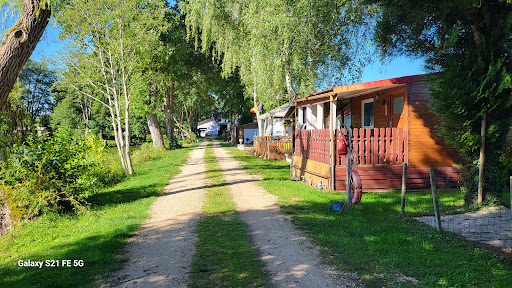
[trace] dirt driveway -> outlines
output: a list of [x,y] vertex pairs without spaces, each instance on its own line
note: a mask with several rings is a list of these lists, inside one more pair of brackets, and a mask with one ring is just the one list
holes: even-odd
[[[165,193],[155,201],[150,210],[150,219],[144,222],[136,235],[127,246],[127,256],[129,260],[123,269],[115,274],[110,286],[117,287],[186,287],[191,261],[194,254],[196,241],[195,230],[200,214],[206,180],[204,175],[205,167],[203,158],[205,142],[191,152],[189,160],[182,168],[182,173],[176,176],[165,189]],[[334,270],[322,262],[318,248],[311,243],[308,237],[294,228],[289,218],[282,214],[276,202],[276,197],[268,193],[261,187],[256,184],[257,179],[242,170],[239,164],[223,149],[216,143],[214,147],[215,154],[243,221],[247,223],[253,247],[258,250],[266,271],[271,278],[274,287],[357,287],[354,282],[355,276]]]
[[164,193],[154,202],[149,211],[150,218],[144,222],[138,230],[136,236],[132,238],[126,248],[128,261],[123,269],[115,274],[110,286],[119,287],[187,287],[187,277],[190,271],[190,265],[195,249],[196,237],[195,230],[196,224],[200,217],[206,180],[205,175],[204,150],[206,146],[206,142],[191,151],[186,164],[181,167],[182,172],[174,177],[164,189]]

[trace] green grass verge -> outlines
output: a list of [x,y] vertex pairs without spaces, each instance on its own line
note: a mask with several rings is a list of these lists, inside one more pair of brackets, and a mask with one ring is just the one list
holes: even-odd
[[[357,272],[366,287],[512,287],[512,266],[493,253],[473,247],[453,234],[446,232],[442,233],[409,217],[399,217],[400,193],[396,191],[385,193],[365,193],[361,204],[353,208],[351,214],[330,212],[327,204],[334,200],[345,200],[346,193],[321,192],[302,183],[288,180],[289,164],[284,161],[270,161],[244,155],[246,151],[240,151],[235,148],[227,148],[237,159],[241,160],[247,170],[252,173],[262,174],[263,179],[260,183],[267,191],[278,196],[283,211],[291,216],[294,224],[310,234],[313,241],[324,248],[323,253],[328,262],[338,269]],[[410,193],[407,195],[406,212],[408,216],[432,214],[433,208],[430,191]],[[455,191],[439,191],[439,200],[442,214],[454,213],[462,210],[462,195]],[[417,279],[412,280],[403,276]]]
[[[0,287],[86,287],[97,286],[100,279],[108,273],[121,268],[124,259],[120,256],[126,242],[133,234],[134,229],[147,217],[147,210],[171,177],[179,172],[179,166],[186,161],[189,148],[166,152],[163,157],[134,165],[135,174],[119,184],[96,195],[92,200],[91,208],[79,215],[63,215],[51,214],[45,215],[36,220],[20,224],[15,231],[0,240]],[[18,267],[19,260],[45,261],[58,259],[60,267]],[[62,260],[74,260],[83,260],[83,267],[62,267]]]
[[251,247],[245,223],[240,220],[234,203],[222,177],[222,173],[211,148],[211,143],[205,152],[206,174],[209,180],[205,201],[202,209],[204,214],[198,223],[197,230],[198,241],[196,245],[196,253],[193,260],[190,287],[269,287],[270,279],[263,273],[263,266],[259,259],[258,252]]

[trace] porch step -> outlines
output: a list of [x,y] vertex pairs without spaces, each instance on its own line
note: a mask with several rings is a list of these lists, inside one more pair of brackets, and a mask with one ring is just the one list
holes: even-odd
[[[360,174],[363,186],[363,191],[387,191],[393,189],[397,190],[401,189],[402,179],[402,165],[371,165],[367,166],[358,166],[354,169]],[[457,188],[461,186],[460,176],[463,172],[462,170],[452,167],[435,168],[436,182],[436,188]],[[430,180],[428,168],[409,168],[407,172],[407,190],[413,190],[430,189]],[[346,186],[345,182],[346,178],[346,167],[340,166],[335,168],[335,191],[346,191]]]

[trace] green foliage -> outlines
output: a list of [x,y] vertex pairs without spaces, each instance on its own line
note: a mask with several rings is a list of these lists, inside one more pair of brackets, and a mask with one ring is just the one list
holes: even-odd
[[24,140],[34,129],[32,119],[20,99],[21,87],[21,83],[18,81],[10,95],[9,100],[4,108],[0,110],[0,163],[6,160],[9,156],[13,145],[18,143],[22,143]]
[[51,118],[50,122],[51,126],[55,129],[76,129],[79,127],[80,119],[81,118],[76,116],[79,115],[80,109],[79,105],[72,97],[66,97],[59,102],[54,109],[54,113],[51,114]]
[[[142,221],[148,217],[147,211],[153,202],[172,177],[180,172],[179,168],[186,160],[189,149],[181,149],[168,152],[164,158],[134,165],[137,172],[131,177],[113,187],[104,190],[92,197],[90,209],[78,215],[49,213],[31,221],[22,223],[5,237],[0,237],[0,287],[22,288],[27,287],[90,287],[111,277],[110,273],[122,268],[125,258],[123,248],[136,231]],[[85,266],[68,269],[64,267],[44,267],[40,269],[27,269],[17,266],[17,262],[22,259],[31,259],[35,261],[74,259],[83,260]]]
[[177,137],[174,137],[172,138],[170,143],[167,143],[167,146],[169,150],[173,150],[182,148],[182,146],[180,145],[178,140]]
[[134,90],[141,85],[141,74],[145,72],[143,65],[147,64],[147,57],[146,52],[157,44],[160,33],[165,27],[163,20],[166,2],[162,0],[154,1],[132,0],[127,1],[111,0],[96,0],[88,1],[68,0],[55,17],[62,26],[61,37],[69,40],[74,44],[63,59],[68,69],[64,72],[63,84],[67,87],[71,87],[79,94],[95,100],[107,108],[118,149],[125,149],[124,153],[119,153],[120,159],[124,168],[129,174],[133,173],[129,154],[131,132],[130,127],[130,105],[134,95]]
[[195,134],[191,134],[189,138],[185,138],[183,141],[183,143],[189,145],[195,143],[197,143],[198,140],[196,135]]
[[12,203],[14,208],[26,209],[28,219],[47,211],[62,212],[73,210],[78,211],[87,204],[87,198],[97,192],[102,185],[111,180],[111,175],[103,165],[106,157],[102,141],[91,136],[87,139],[79,138],[72,138],[70,130],[60,130],[51,138],[28,139],[25,144],[15,145],[11,156],[2,167],[1,176],[4,185],[8,188],[5,197]]
[[55,104],[54,98],[52,95],[53,86],[57,79],[55,72],[53,72],[45,61],[37,62],[29,59],[20,73],[18,79],[24,86],[23,92],[21,93],[20,97],[31,116],[34,121],[41,115],[51,113]]
[[165,148],[158,149],[158,148],[153,147],[153,143],[146,143],[148,142],[144,143],[135,150],[132,155],[132,160],[136,163],[140,163],[151,160],[163,158],[166,154],[166,152]]
[[484,114],[487,119],[485,153],[484,197],[497,198],[503,179],[499,179],[502,168],[499,160],[504,151],[505,138],[512,124],[512,85],[511,78],[512,64],[510,40],[512,36],[512,4],[502,0],[484,1],[471,0],[457,1],[429,1],[425,2],[392,0],[372,1],[367,2],[380,4],[381,14],[376,36],[384,54],[399,55],[405,54],[426,57],[429,71],[436,72],[426,77],[430,85],[432,100],[432,109],[439,117],[438,133],[464,157],[463,165],[470,165],[470,175],[467,188],[469,201],[475,196],[477,182],[475,165],[478,165],[479,152],[481,144],[481,121]]
[[[195,0],[182,2],[181,6],[186,15],[186,20],[188,36],[195,39],[197,46],[201,46],[203,52],[210,52],[221,61],[223,76],[228,77],[238,69],[243,83],[247,89],[248,94],[257,93],[259,100],[269,109],[279,106],[276,96],[295,89],[301,94],[308,94],[315,90],[320,80],[339,82],[359,76],[361,66],[370,61],[368,50],[369,33],[375,11],[372,7],[364,6],[358,1],[318,1],[314,0],[280,1],[239,1]],[[286,76],[290,76],[291,80],[287,83]]]

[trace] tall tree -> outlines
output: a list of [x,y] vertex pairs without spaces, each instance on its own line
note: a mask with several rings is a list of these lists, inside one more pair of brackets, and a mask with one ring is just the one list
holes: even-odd
[[350,1],[284,0],[272,1],[250,0],[241,1],[189,0],[181,4],[185,12],[189,36],[193,36],[205,52],[213,46],[213,55],[222,59],[223,74],[227,77],[239,69],[242,82],[246,87],[247,93],[253,96],[254,104],[260,101],[269,109],[278,105],[275,97],[287,91],[292,101],[296,94],[307,94],[315,91],[324,71],[336,72],[334,74],[346,79],[350,71],[355,72],[355,77],[366,57],[371,25],[371,16],[374,12],[373,7],[362,6],[358,0]]
[[9,156],[12,148],[14,144],[24,143],[23,142],[33,130],[33,123],[30,114],[27,112],[23,102],[20,98],[23,91],[23,86],[18,80],[11,93],[7,103],[3,110],[0,110],[0,162],[5,161]]
[[512,66],[511,46],[512,32],[512,6],[509,0],[489,0],[431,1],[425,2],[394,0],[368,1],[379,4],[381,8],[381,18],[378,23],[377,38],[384,53],[388,55],[399,55],[404,54],[426,57],[429,69],[433,72],[427,79],[430,84],[432,99],[432,110],[438,114],[441,120],[437,131],[449,143],[460,152],[472,168],[472,175],[476,177],[475,163],[480,163],[479,168],[480,180],[471,181],[467,201],[474,195],[478,195],[478,203],[482,202],[485,191],[490,201],[501,190],[497,179],[500,168],[499,159],[503,153],[506,135],[511,126],[512,100],[511,94],[512,90],[511,76]]
[[[20,18],[8,31],[3,37],[0,46],[0,111],[6,106],[8,96],[15,84],[19,73],[31,55],[42,35],[49,21],[51,14],[50,0],[23,0],[18,2],[18,8],[21,12]],[[6,0],[0,0],[0,7],[12,1]]]
[[[110,114],[112,127],[119,155],[124,169],[129,174],[133,173],[130,156],[130,104],[132,100],[133,91],[140,78],[135,76],[143,70],[138,65],[141,55],[140,50],[157,39],[163,26],[163,13],[164,1],[121,0],[93,0],[85,2],[77,0],[71,0],[59,13],[56,18],[63,26],[63,31],[61,35],[70,39],[76,48],[68,53],[67,63],[68,70],[64,76],[66,83],[84,95],[99,102],[107,108]],[[96,97],[83,87],[97,91],[101,97]]]
[[52,87],[57,80],[55,73],[49,69],[45,62],[37,62],[29,59],[19,75],[19,79],[25,88],[21,96],[21,100],[25,101],[25,105],[33,120],[35,121],[40,115],[52,112],[53,107],[55,104],[51,91]]

